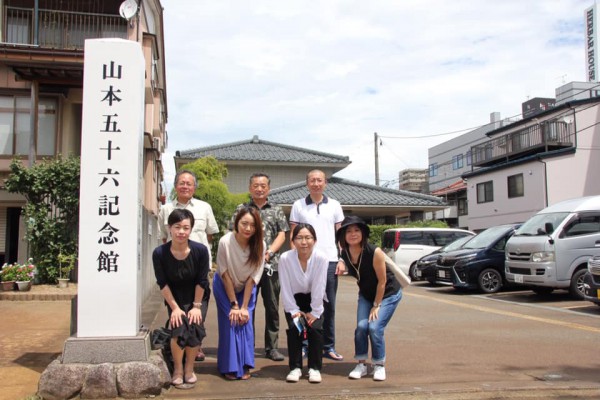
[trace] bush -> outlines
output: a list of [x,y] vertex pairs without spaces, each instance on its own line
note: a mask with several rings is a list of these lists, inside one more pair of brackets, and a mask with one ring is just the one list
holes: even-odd
[[59,157],[42,161],[29,168],[23,166],[20,160],[16,159],[10,164],[11,173],[6,182],[8,192],[21,194],[26,198],[27,202],[23,209],[23,218],[26,224],[26,231],[25,238],[29,241],[31,257],[36,260],[38,274],[42,283],[55,283],[59,275],[59,265],[58,256],[61,252],[69,254],[77,254],[78,238],[79,196],[80,174],[80,161],[78,157],[72,156],[64,159]]

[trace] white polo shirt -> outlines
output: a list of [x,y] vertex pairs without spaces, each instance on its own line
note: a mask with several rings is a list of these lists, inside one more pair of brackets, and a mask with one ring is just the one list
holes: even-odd
[[314,227],[317,237],[315,247],[325,254],[330,262],[334,262],[338,261],[338,252],[335,240],[335,225],[342,222],[344,218],[343,210],[339,202],[324,195],[322,200],[319,204],[314,203],[309,195],[305,198],[295,201],[292,208],[290,216],[290,223],[298,224],[301,223],[308,223]]

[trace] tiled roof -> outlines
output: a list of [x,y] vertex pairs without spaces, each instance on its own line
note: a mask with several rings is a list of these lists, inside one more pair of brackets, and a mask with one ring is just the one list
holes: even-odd
[[[344,206],[362,206],[431,207],[439,207],[445,205],[444,200],[437,197],[402,190],[398,190],[376,186],[348,180],[340,178],[333,177],[328,180],[328,182],[325,194],[337,200]],[[269,195],[269,199],[281,205],[292,204],[295,200],[305,197],[309,194],[305,181],[296,183],[271,190]]]
[[455,182],[448,186],[431,192],[432,195],[438,196],[442,196],[448,194],[454,193],[462,190],[466,190],[467,186],[465,181],[461,179]]
[[311,150],[309,149],[285,145],[260,139],[256,136],[249,140],[198,148],[189,150],[177,151],[176,156],[182,158],[196,159],[210,155],[221,161],[259,161],[282,162],[317,163],[350,164],[349,157]]

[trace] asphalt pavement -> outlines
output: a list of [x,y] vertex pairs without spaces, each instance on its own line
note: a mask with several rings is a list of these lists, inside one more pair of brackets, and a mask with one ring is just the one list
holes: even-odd
[[[489,301],[482,296],[470,296],[448,291],[433,291],[420,284],[409,287],[386,331],[387,357],[387,381],[375,383],[370,375],[360,380],[349,380],[347,376],[354,366],[353,353],[353,334],[355,322],[356,285],[349,277],[341,277],[338,292],[336,328],[338,352],[345,356],[343,362],[324,359],[321,384],[310,384],[305,376],[298,384],[284,382],[288,371],[287,361],[275,362],[264,357],[263,340],[264,315],[261,300],[257,307],[256,366],[249,381],[226,381],[216,369],[217,330],[216,309],[211,300],[206,325],[208,334],[203,346],[207,359],[196,364],[198,382],[193,389],[182,390],[171,388],[163,393],[162,399],[300,398],[368,399],[376,395],[380,399],[600,399],[600,364],[596,345],[600,336],[600,318],[535,308],[535,315],[516,305]],[[47,365],[60,354],[70,331],[71,299],[78,289],[72,283],[69,289],[59,289],[48,285],[35,286],[28,294],[0,292],[0,399],[35,399],[39,377]],[[166,310],[157,291],[144,305],[142,321],[152,328],[162,326],[166,319]],[[280,350],[286,357],[285,319],[281,314]]]

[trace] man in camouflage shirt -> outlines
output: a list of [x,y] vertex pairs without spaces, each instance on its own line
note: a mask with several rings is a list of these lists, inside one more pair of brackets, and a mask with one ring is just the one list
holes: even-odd
[[264,234],[264,240],[266,244],[265,255],[265,268],[257,289],[261,293],[265,310],[265,347],[266,357],[275,361],[283,361],[284,357],[278,350],[279,320],[279,308],[280,286],[277,269],[279,258],[279,251],[286,239],[286,234],[289,230],[289,226],[283,210],[276,204],[268,201],[268,196],[270,189],[270,177],[263,173],[254,173],[249,180],[249,190],[251,197],[250,202],[238,205],[229,225],[229,229],[233,231],[233,223],[238,211],[244,206],[251,206],[257,208],[260,212]]

